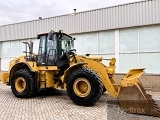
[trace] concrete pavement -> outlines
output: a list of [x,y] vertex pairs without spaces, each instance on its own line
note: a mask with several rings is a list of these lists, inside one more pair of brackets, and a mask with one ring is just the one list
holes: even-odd
[[[10,87],[0,83],[0,120],[133,120],[131,119],[139,120],[158,120],[159,118],[148,116],[139,115],[131,114],[124,112],[120,107],[115,99],[114,99],[106,93],[105,93],[95,105],[91,107],[87,107],[79,106],[75,105],[68,97],[66,92],[61,90],[57,90],[49,92],[43,92],[39,93],[36,97],[27,99],[16,98],[12,93]],[[159,100],[160,100],[160,92],[155,92],[149,91],[149,93],[153,95],[154,99]]]

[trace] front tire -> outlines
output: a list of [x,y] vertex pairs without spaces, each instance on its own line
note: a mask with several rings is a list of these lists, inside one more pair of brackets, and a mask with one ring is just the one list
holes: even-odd
[[101,81],[97,74],[92,70],[86,68],[82,68],[75,71],[71,74],[67,82],[67,91],[68,95],[72,101],[78,105],[85,106],[89,106],[93,105],[98,101],[102,94],[103,89]]
[[21,98],[26,98],[30,97],[34,95],[35,88],[34,87],[34,80],[30,71],[26,69],[20,69],[22,70],[18,70],[17,73],[16,71],[11,81],[11,86],[12,92],[16,97]]

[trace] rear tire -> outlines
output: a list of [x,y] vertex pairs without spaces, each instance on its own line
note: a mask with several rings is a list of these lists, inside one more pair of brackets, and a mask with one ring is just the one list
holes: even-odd
[[12,80],[11,81],[11,86],[12,92],[16,97],[21,98],[25,98],[32,97],[34,95],[35,91],[34,80],[30,71],[26,69],[22,69],[20,70],[19,70],[16,72],[15,73]]
[[100,78],[99,80],[99,76],[92,70],[86,68],[82,68],[75,71],[71,74],[67,82],[67,91],[68,95],[72,101],[78,105],[85,106],[89,106],[93,105],[98,101],[102,94],[103,90],[102,84]]

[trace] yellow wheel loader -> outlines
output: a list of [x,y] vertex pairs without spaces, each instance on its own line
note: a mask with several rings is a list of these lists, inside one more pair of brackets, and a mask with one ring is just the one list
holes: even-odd
[[59,88],[67,90],[68,95],[72,101],[78,105],[85,106],[89,106],[93,105],[98,101],[101,96],[104,89],[105,88],[112,97],[117,98],[120,104],[127,112],[146,115],[150,115],[160,117],[159,109],[154,101],[151,96],[146,93],[142,85],[139,80],[139,77],[144,73],[144,69],[133,69],[128,72],[122,79],[120,84],[116,84],[113,78],[115,71],[115,65],[116,59],[114,58],[110,59],[109,65],[105,66],[102,62],[102,57],[96,56],[86,55],[84,56],[80,55],[76,55],[74,47],[74,38],[69,35],[62,32],[63,31],[55,32],[53,30],[48,33],[40,34],[36,37],[40,40],[38,54],[33,54],[33,42],[25,42],[26,46],[26,55],[18,57],[11,61],[9,65],[9,71],[2,75],[2,82],[5,84],[10,85],[13,93],[17,97],[22,98],[26,98],[34,96],[39,90],[50,88]]

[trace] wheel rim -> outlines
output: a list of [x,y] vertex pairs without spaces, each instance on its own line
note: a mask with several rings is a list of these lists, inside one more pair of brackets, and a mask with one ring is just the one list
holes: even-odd
[[73,89],[76,95],[78,95],[80,97],[86,97],[91,91],[91,86],[88,80],[84,78],[80,78],[76,79],[73,85]]
[[19,92],[23,92],[25,90],[26,86],[26,82],[24,78],[22,77],[18,77],[15,81],[15,89]]

